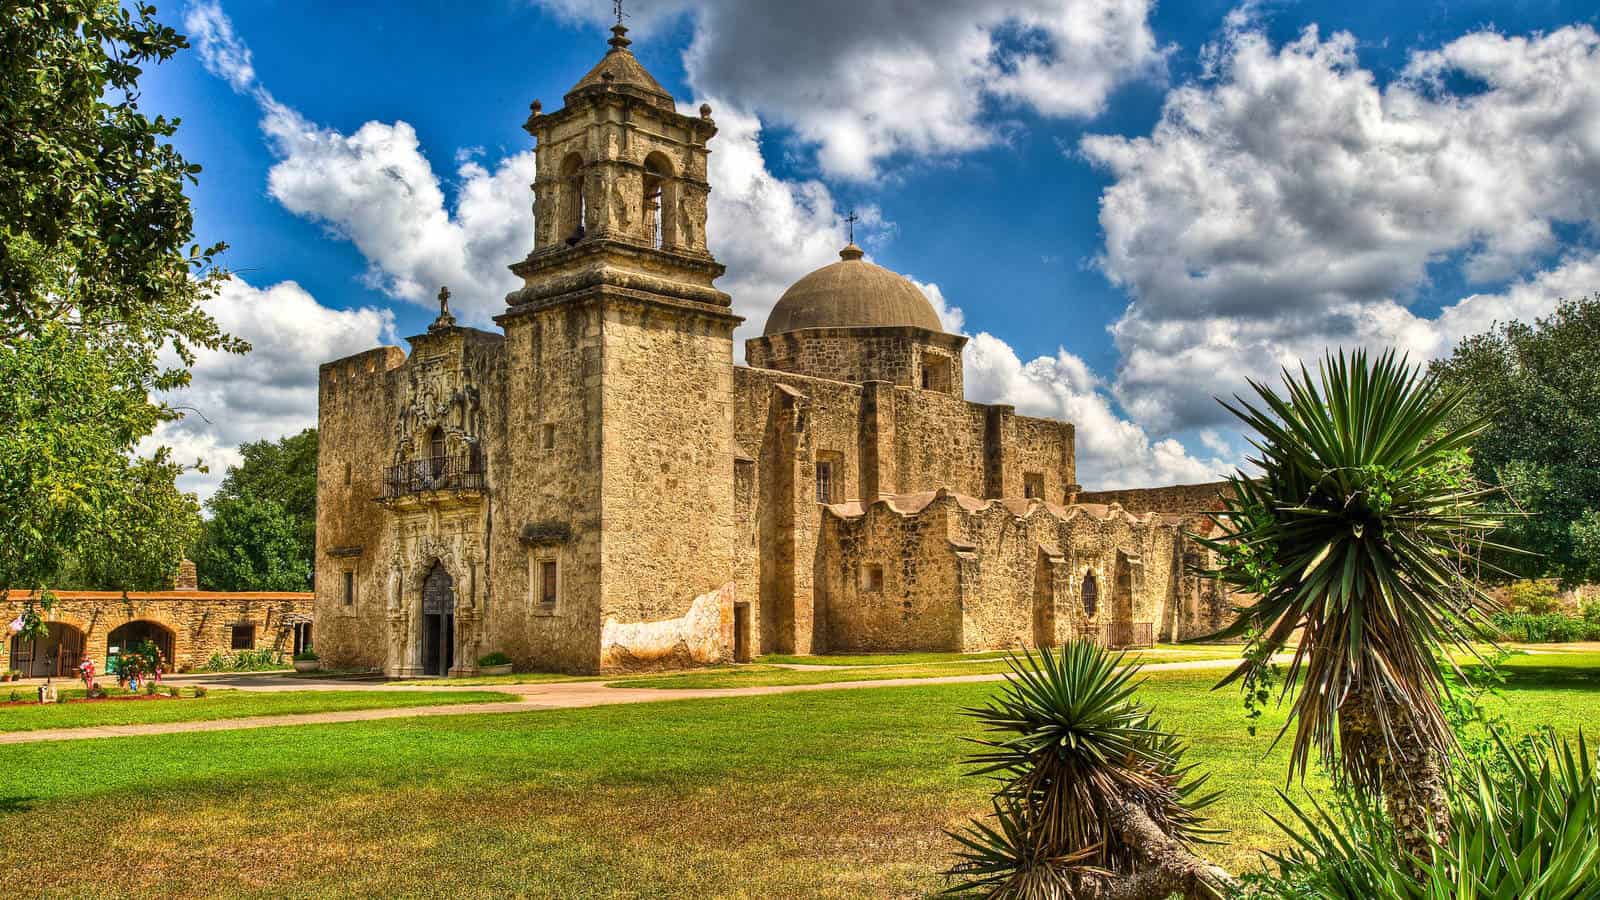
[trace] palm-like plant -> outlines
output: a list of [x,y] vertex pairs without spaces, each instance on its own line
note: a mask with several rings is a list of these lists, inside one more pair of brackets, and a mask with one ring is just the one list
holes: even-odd
[[1302,629],[1283,690],[1297,689],[1286,729],[1295,726],[1290,768],[1303,774],[1312,751],[1359,789],[1383,795],[1390,817],[1415,851],[1425,848],[1431,830],[1447,831],[1450,813],[1445,792],[1451,734],[1439,702],[1448,650],[1484,636],[1489,599],[1476,585],[1474,567],[1488,536],[1500,523],[1481,503],[1489,494],[1467,476],[1463,453],[1484,422],[1450,426],[1463,398],[1443,390],[1437,380],[1388,352],[1374,359],[1361,352],[1327,356],[1315,378],[1305,370],[1284,373],[1284,393],[1251,381],[1256,398],[1223,404],[1256,433],[1258,479],[1235,474],[1224,511],[1214,514],[1223,534],[1204,541],[1221,562],[1209,575],[1259,598],[1223,636],[1259,629],[1261,646],[1227,680],[1257,671]]
[[984,749],[971,757],[972,775],[996,778],[995,825],[977,824],[954,836],[963,846],[959,864],[949,873],[959,879],[952,891],[980,890],[993,898],[1163,897],[1176,890],[1192,896],[1220,896],[1228,877],[1194,857],[1189,848],[1209,835],[1199,811],[1216,797],[1200,793],[1205,781],[1182,763],[1183,745],[1154,721],[1150,710],[1134,700],[1137,667],[1123,667],[1124,657],[1080,640],[1055,651],[1047,649],[1010,659],[1011,672],[1004,688],[984,706],[965,711],[986,725],[992,736],[976,740]]
[[1298,823],[1296,828],[1277,822],[1295,840],[1292,848],[1269,856],[1278,868],[1278,877],[1262,881],[1260,897],[1302,900],[1450,900],[1467,897],[1494,900],[1600,900],[1600,772],[1582,734],[1574,746],[1547,733],[1524,743],[1509,745],[1498,734],[1499,757],[1509,765],[1502,775],[1487,761],[1477,760],[1451,797],[1455,826],[1449,837],[1428,860],[1413,860],[1396,838],[1383,813],[1371,800],[1358,796],[1347,808],[1328,810],[1314,804],[1306,808],[1284,797]]

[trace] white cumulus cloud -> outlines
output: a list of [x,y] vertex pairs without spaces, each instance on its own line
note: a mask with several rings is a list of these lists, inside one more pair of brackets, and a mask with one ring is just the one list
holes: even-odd
[[[1455,340],[1496,320],[1547,313],[1562,291],[1592,289],[1593,256],[1559,241],[1558,227],[1600,222],[1600,35],[1583,25],[1525,38],[1480,31],[1412,56],[1401,77],[1384,87],[1359,63],[1355,37],[1308,28],[1295,40],[1277,48],[1243,16],[1235,16],[1225,40],[1207,52],[1211,76],[1171,91],[1153,133],[1145,137],[1089,136],[1080,152],[1112,175],[1099,213],[1106,240],[1101,266],[1133,300],[1112,331],[1122,356],[1114,391],[1136,420],[1158,431],[1210,425],[1224,420],[1212,396],[1242,390],[1245,376],[1273,377],[1279,366],[1340,346],[1397,345],[1422,357],[1447,353]],[[1506,292],[1474,294],[1431,318],[1408,308],[1438,264],[1457,265],[1468,279],[1486,286],[1517,278]],[[1538,268],[1560,252],[1556,269]]]

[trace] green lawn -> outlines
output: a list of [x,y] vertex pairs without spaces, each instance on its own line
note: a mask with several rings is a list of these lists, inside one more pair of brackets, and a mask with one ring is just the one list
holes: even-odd
[[[763,657],[755,664],[733,667],[723,667],[673,674],[639,676],[611,682],[608,686],[621,688],[684,689],[707,689],[778,685],[801,685],[884,679],[909,679],[996,674],[1009,671],[1008,661],[1003,656],[953,663],[948,661],[903,665],[848,665],[835,669],[791,669],[765,664],[773,657]],[[1129,652],[1129,661],[1160,662],[1179,662],[1237,658],[1237,648],[1230,648],[1224,653],[1202,647]],[[825,659],[829,657],[797,657],[801,659]]]
[[[898,653],[798,655],[768,654],[755,659],[755,663],[768,665],[795,664],[835,666],[892,666],[937,663],[968,663],[985,660],[1003,659],[1013,651],[1000,650],[970,653],[950,652],[908,652]],[[1240,651],[1240,645],[1216,645],[1194,644],[1185,645],[1159,644],[1155,647],[1141,652],[1150,657],[1151,661],[1166,661],[1169,656],[1173,659],[1236,658]]]
[[[974,724],[957,711],[983,701],[994,684],[959,684],[672,702],[554,712],[453,717],[14,746],[0,754],[0,868],[32,892],[90,896],[124,889],[143,895],[350,896],[453,896],[458,885],[477,895],[818,897],[914,896],[936,891],[952,845],[941,831],[984,809],[984,783],[959,776]],[[1205,851],[1236,870],[1253,864],[1257,849],[1284,843],[1261,812],[1282,809],[1273,789],[1284,784],[1286,751],[1268,748],[1281,716],[1269,713],[1257,738],[1246,734],[1235,690],[1213,691],[1215,672],[1153,673],[1142,695],[1196,744],[1192,756],[1226,793],[1214,816],[1232,843]],[[1519,657],[1500,707],[1516,726],[1551,724],[1568,733],[1600,713],[1600,654],[1581,658]],[[40,822],[51,823],[42,845]]]
[[[183,689],[181,699],[115,700],[75,703],[0,705],[0,732],[93,726],[216,720],[246,717],[349,710],[475,703],[516,699],[513,695],[486,691],[434,692],[317,691],[252,692],[213,688],[203,697],[193,697],[191,689]],[[61,692],[70,696],[82,696],[81,687],[73,693]]]
[[583,676],[546,672],[525,672],[505,675],[417,679],[392,682],[397,685],[428,686],[432,687],[447,686],[481,686],[556,683],[560,682],[600,680],[601,676]]

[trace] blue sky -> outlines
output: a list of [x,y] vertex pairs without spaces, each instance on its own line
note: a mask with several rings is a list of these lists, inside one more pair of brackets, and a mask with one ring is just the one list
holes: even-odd
[[[1239,462],[1243,446],[1212,398],[1331,346],[1396,346],[1427,359],[1497,319],[1542,315],[1558,296],[1600,287],[1600,40],[1591,3],[1148,3],[1143,0],[952,0],[943,3],[638,0],[629,4],[635,54],[685,106],[711,102],[723,133],[713,143],[711,248],[730,268],[722,283],[754,332],[784,286],[837,253],[846,209],[865,211],[864,243],[876,262],[914,277],[970,342],[968,395],[1078,422],[1083,482],[1094,487],[1204,480]],[[315,424],[315,364],[423,329],[438,282],[449,281],[463,317],[484,326],[513,280],[503,269],[531,244],[531,141],[519,127],[534,97],[550,107],[604,53],[610,3],[597,0],[373,5],[244,1],[185,5],[170,12],[198,47],[145,76],[144,108],[183,118],[179,147],[205,170],[193,194],[201,239],[226,240],[237,281],[217,303],[218,318],[258,346],[249,360],[203,358],[187,403],[202,410],[158,436],[213,467],[187,483],[207,492],[239,443]]]

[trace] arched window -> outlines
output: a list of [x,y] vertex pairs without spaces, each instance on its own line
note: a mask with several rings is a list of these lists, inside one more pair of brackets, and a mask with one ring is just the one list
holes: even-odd
[[446,470],[446,441],[443,429],[435,426],[429,434],[428,439],[426,468],[430,476],[437,478],[445,474]]
[[559,217],[560,227],[558,239],[571,246],[584,238],[586,207],[583,186],[584,159],[578,153],[570,153],[563,159],[560,169],[560,210]]
[[1082,601],[1085,615],[1091,617],[1095,615],[1098,604],[1098,585],[1094,574],[1091,570],[1085,574],[1081,588]]
[[676,197],[670,160],[661,152],[653,152],[647,156],[644,163],[643,194],[643,216],[647,242],[652,247],[658,249],[675,245],[676,217]]

